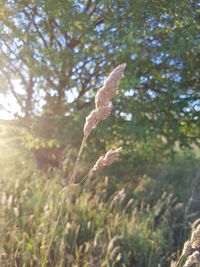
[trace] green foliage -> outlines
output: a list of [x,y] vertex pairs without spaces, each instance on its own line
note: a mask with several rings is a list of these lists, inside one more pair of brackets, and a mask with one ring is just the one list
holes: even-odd
[[[148,162],[172,156],[176,142],[185,147],[195,143],[199,145],[199,90],[198,86],[200,74],[199,67],[199,6],[196,1],[187,1],[177,0],[172,2],[160,1],[135,1],[133,6],[132,1],[119,2],[111,1],[61,1],[38,0],[33,2],[23,1],[5,1],[1,9],[2,17],[0,43],[0,56],[1,60],[0,75],[2,81],[5,85],[3,91],[15,97],[20,109],[19,116],[25,117],[31,129],[39,130],[34,136],[39,138],[45,135],[49,139],[56,138],[60,144],[63,140],[70,144],[74,139],[79,144],[81,127],[72,133],[67,129],[83,123],[83,115],[87,114],[87,107],[97,88],[101,85],[106,74],[119,63],[126,62],[127,68],[118,97],[115,102],[113,118],[105,124],[111,134],[107,138],[109,145],[123,144],[126,149],[127,157],[136,164],[141,161]],[[18,80],[21,85],[21,89],[17,88],[14,79]],[[106,136],[100,131],[101,137]],[[80,109],[81,116],[77,114]],[[97,144],[97,139],[92,141]],[[132,152],[135,151],[135,159]],[[90,153],[95,152],[91,149]]]
[[[195,188],[199,187],[199,181],[194,177],[198,172],[199,160],[183,155],[173,163],[171,162],[162,167],[162,171],[160,174],[160,168],[151,172],[151,177],[146,175],[135,178],[135,182],[121,179],[121,183],[110,177],[99,177],[87,180],[84,185],[70,186],[70,199],[66,202],[60,223],[54,240],[49,259],[49,266],[73,266],[77,265],[86,266],[152,266],[159,264],[163,266],[168,266],[171,259],[171,254],[184,242],[183,232],[187,235],[185,226],[195,218],[194,213],[198,216],[200,211],[188,208],[191,195],[189,183],[196,183]],[[7,154],[7,158],[1,157],[0,161],[3,167],[10,157],[10,165],[1,169],[1,176],[0,183],[2,190],[0,195],[2,220],[1,221],[1,239],[3,251],[2,266],[14,265],[19,266],[40,266],[45,254],[46,249],[57,214],[63,188],[60,177],[59,172],[54,171],[47,177],[45,173],[37,170],[27,162],[25,169],[23,152],[18,157],[18,161],[12,162],[12,152]]]
[[[7,122],[10,126],[0,126],[0,154],[1,218],[2,266],[40,266],[45,254],[53,224],[56,218],[63,188],[66,184],[66,174],[70,173],[76,153],[80,145],[84,121],[92,106],[91,102],[97,89],[102,85],[105,76],[119,63],[126,62],[127,66],[118,96],[114,100],[113,113],[109,119],[101,123],[91,136],[83,154],[77,179],[84,176],[102,153],[111,148],[122,146],[123,150],[120,160],[104,171],[105,180],[100,177],[89,179],[84,185],[70,190],[72,197],[66,204],[51,251],[49,259],[49,267],[95,266],[104,267],[138,266],[169,266],[173,252],[177,252],[187,235],[188,228],[191,222],[200,216],[195,196],[199,196],[199,152],[200,112],[199,91],[200,70],[199,7],[198,1],[177,0],[173,1],[156,0],[150,1],[132,0],[118,1],[89,1],[41,0],[25,1],[3,1],[0,10],[0,93],[8,97],[1,105],[2,110],[9,108],[7,104],[12,96],[16,101],[19,109],[12,122]],[[54,169],[46,173],[37,169],[30,151],[42,148],[56,148],[63,149],[67,147],[65,173]]]

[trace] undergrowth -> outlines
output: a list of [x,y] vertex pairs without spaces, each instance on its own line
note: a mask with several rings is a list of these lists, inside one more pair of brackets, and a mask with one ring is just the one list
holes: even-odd
[[[200,188],[200,179],[199,160],[191,154],[183,154],[179,151],[180,156],[164,162],[151,168],[145,168],[145,173],[140,166],[140,173],[129,173],[129,178],[125,180],[114,171],[107,175],[102,174],[98,175],[99,171],[110,165],[118,158],[121,148],[109,150],[104,156],[100,156],[81,183],[77,178],[77,168],[83,149],[90,134],[99,122],[110,116],[112,106],[110,102],[111,98],[117,94],[118,83],[123,75],[125,64],[121,64],[112,72],[98,92],[95,98],[95,107],[87,117],[83,130],[83,138],[74,167],[68,180],[61,173],[59,169],[39,170],[34,166],[27,152],[21,154],[15,143],[15,147],[9,151],[8,155],[0,157],[1,173],[0,185],[2,189],[0,197],[1,203],[1,267],[47,267],[126,267],[144,267],[167,266],[179,256],[181,247],[188,235],[192,221],[200,217],[197,198]],[[1,150],[6,149],[6,146],[0,143]]]
[[[162,177],[150,177],[146,175],[138,177],[138,181],[133,183],[129,182],[123,185],[117,182],[114,177],[101,176],[87,180],[84,185],[75,186],[70,189],[71,197],[64,209],[52,246],[50,253],[48,266],[70,266],[135,266],[139,267],[148,266],[169,266],[171,259],[178,255],[179,250],[188,234],[189,223],[198,216],[197,210],[189,210],[187,219],[185,215],[187,203],[185,198],[189,196],[190,190],[186,188],[182,199],[176,191],[172,192],[173,183],[168,181],[175,179],[180,179],[183,175],[186,183],[191,182],[198,167],[198,162],[185,170],[185,159],[182,159],[182,166],[179,158],[179,165],[174,163],[174,166],[168,164],[162,167],[168,175],[165,182]],[[18,266],[41,266],[41,260],[44,256],[50,235],[51,227],[57,216],[57,208],[60,204],[60,198],[63,188],[58,171],[53,171],[48,179],[45,172],[37,171],[30,163],[28,168],[23,168],[18,174],[8,167],[1,174],[1,239],[3,251],[1,261],[1,267]],[[163,183],[161,189],[159,182]]]

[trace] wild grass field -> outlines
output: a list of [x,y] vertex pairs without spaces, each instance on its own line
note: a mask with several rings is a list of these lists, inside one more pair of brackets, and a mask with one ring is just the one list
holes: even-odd
[[200,60],[200,5],[198,0],[63,0],[0,0],[0,267],[200,267]]
[[[113,70],[95,97],[95,107],[86,118],[83,130],[83,139],[75,162],[72,168],[70,176],[66,176],[61,163],[65,162],[64,157],[60,162],[59,168],[49,167],[39,170],[38,160],[34,163],[34,159],[24,146],[24,132],[19,130],[13,133],[15,126],[1,127],[1,138],[5,140],[1,144],[1,150],[6,152],[1,154],[1,245],[2,249],[1,266],[64,266],[68,267],[77,266],[117,266],[170,266],[178,267],[183,262],[185,267],[198,263],[200,239],[200,232],[198,228],[194,229],[192,222],[198,222],[199,215],[199,203],[198,194],[200,187],[199,150],[194,148],[186,150],[177,149],[175,156],[170,160],[158,164],[139,174],[133,173],[128,180],[112,174],[104,175],[98,173],[119,159],[122,148],[110,149],[104,156],[100,156],[91,168],[86,176],[77,180],[78,166],[83,150],[92,131],[97,127],[100,122],[110,116],[112,107],[111,100],[117,93],[119,82],[123,75],[125,64],[121,64]],[[181,254],[181,247],[188,242],[191,247],[190,251],[184,247]],[[186,241],[191,231],[193,231],[191,241]],[[117,169],[117,161],[113,164]]]
[[[133,181],[123,181],[123,177],[117,179],[111,175],[100,175],[87,180],[82,184],[70,189],[70,197],[65,205],[51,249],[47,266],[135,266],[141,267],[146,266],[169,266],[172,259],[176,260],[180,255],[183,244],[190,235],[192,222],[199,218],[198,192],[199,188],[199,159],[188,155],[180,155],[172,162],[167,162],[150,173],[132,177]],[[63,182],[60,178],[60,173],[56,170],[47,175],[41,171],[36,170],[30,159],[21,154],[13,161],[1,155],[1,245],[2,249],[1,266],[41,266],[51,234],[52,226],[55,222],[60,204],[63,187]],[[195,186],[195,192],[191,192],[191,183]]]

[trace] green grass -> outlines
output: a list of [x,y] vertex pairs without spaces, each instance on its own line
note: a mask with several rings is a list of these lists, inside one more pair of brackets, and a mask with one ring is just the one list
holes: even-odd
[[[191,194],[197,193],[200,182],[196,177],[199,169],[199,158],[190,152],[185,153],[181,151],[175,159],[158,166],[153,166],[148,173],[130,174],[130,178],[125,180],[121,177],[112,176],[112,166],[108,176],[101,175],[86,180],[85,183],[69,189],[70,197],[65,204],[48,259],[47,267],[72,267],[79,266],[88,267],[92,266],[99,267],[142,267],[169,266],[171,259],[176,257],[180,252],[182,246],[188,235],[190,223],[200,216],[198,209],[188,205]],[[2,255],[0,266],[5,267],[36,267],[42,264],[51,235],[53,226],[56,220],[61,202],[64,181],[58,170],[47,173],[37,170],[32,158],[15,144],[5,147],[3,141],[0,148],[3,152],[0,157],[0,199],[1,203],[0,210],[1,218],[0,222]]]
[[[168,187],[164,183],[161,191],[159,183],[152,182],[153,178],[145,176],[138,180],[138,185],[125,184],[123,188],[116,188],[114,193],[108,188],[113,185],[111,180],[101,177],[93,178],[93,181],[88,180],[86,184],[73,192],[70,200],[66,202],[62,216],[54,239],[49,258],[48,266],[138,266],[155,266],[159,263],[163,266],[167,266],[168,254],[177,250],[174,234],[174,225],[181,222],[172,219],[177,207],[167,203],[167,197],[162,199],[160,194]],[[62,186],[58,175],[55,171],[48,179],[45,173],[37,171],[27,163],[27,167],[15,172],[8,167],[8,171],[1,175],[1,212],[3,216],[1,222],[1,240],[3,249],[2,266],[40,266],[50,238],[51,231],[57,215],[61,200]],[[181,170],[177,166],[171,174],[176,179]],[[183,217],[184,209],[179,211]],[[190,174],[188,170],[188,180]],[[128,201],[130,204],[127,208]]]

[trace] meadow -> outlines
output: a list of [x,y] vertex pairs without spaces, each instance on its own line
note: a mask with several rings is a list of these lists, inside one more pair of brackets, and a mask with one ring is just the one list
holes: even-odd
[[200,104],[200,25],[199,21],[200,7],[198,0],[124,0],[0,0],[0,7],[0,204],[0,267],[200,267]]
[[[198,255],[194,257],[193,253],[199,253],[200,235],[198,228],[199,219],[198,196],[200,174],[199,163],[199,151],[197,147],[187,150],[177,150],[174,158],[156,165],[142,173],[140,169],[140,174],[133,173],[132,179],[125,180],[110,173],[106,175],[101,174],[102,169],[106,168],[119,158],[122,148],[110,149],[104,156],[100,156],[84,178],[76,177],[81,154],[92,131],[96,128],[98,123],[110,116],[112,107],[111,100],[117,93],[119,82],[123,75],[125,63],[115,68],[96,95],[95,100],[96,106],[86,118],[83,130],[83,139],[75,162],[70,175],[66,177],[62,164],[66,161],[64,156],[60,162],[59,168],[49,167],[39,170],[30,151],[23,149],[24,132],[18,130],[13,132],[15,126],[4,126],[1,130],[1,150],[5,152],[1,154],[1,243],[2,249],[1,266],[64,266],[68,267],[77,266],[117,266],[167,266],[178,267],[182,263],[186,266],[192,266],[198,263]],[[181,247],[189,242],[191,249],[185,253],[185,245],[181,254]],[[186,240],[195,229],[197,233],[192,236],[191,242]],[[22,147],[19,146],[21,140]],[[117,167],[117,162],[113,164]]]

